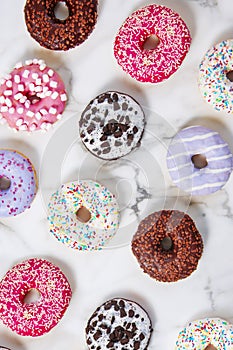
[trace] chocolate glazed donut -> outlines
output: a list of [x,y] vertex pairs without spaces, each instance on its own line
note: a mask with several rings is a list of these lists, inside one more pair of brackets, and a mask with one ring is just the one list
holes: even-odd
[[[85,41],[94,28],[97,18],[97,10],[98,0],[61,0],[63,1],[55,0],[27,0],[24,10],[27,28],[31,36],[42,46],[51,50],[68,50],[79,45]],[[63,3],[67,6],[69,13],[68,17],[63,20],[56,18],[55,13],[55,8],[58,3]]]

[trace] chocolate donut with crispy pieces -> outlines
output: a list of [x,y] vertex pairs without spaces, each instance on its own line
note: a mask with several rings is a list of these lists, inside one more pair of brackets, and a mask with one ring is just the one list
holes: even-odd
[[[93,30],[97,19],[97,9],[98,1],[96,0],[27,0],[24,8],[26,25],[31,36],[42,46],[51,50],[61,50],[65,51],[75,47],[83,43],[88,37]],[[56,17],[55,12],[56,6],[60,3],[65,3],[68,9],[68,17],[62,20]]]
[[174,282],[187,277],[197,268],[198,262],[201,257],[203,250],[203,240],[190,216],[182,212],[175,210],[165,210],[153,213],[141,221],[137,231],[132,240],[132,250],[140,265],[144,272],[159,281],[164,282]]

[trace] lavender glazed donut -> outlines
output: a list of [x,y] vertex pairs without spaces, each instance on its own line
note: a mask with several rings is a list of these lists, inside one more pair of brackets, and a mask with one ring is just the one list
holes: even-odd
[[[180,16],[169,8],[159,5],[153,4],[139,9],[127,18],[125,22],[120,29],[116,37],[114,47],[114,53],[118,63],[126,73],[127,73],[133,78],[141,82],[158,83],[168,78],[175,73],[182,63],[190,47],[191,41],[190,33],[185,23]],[[159,41],[156,47],[146,49],[146,42],[154,37]]]
[[0,216],[1,218],[13,216],[17,215],[23,212],[30,207],[33,200],[36,194],[37,190],[37,179],[35,170],[30,160],[25,156],[17,151],[4,149],[0,149]]
[[[59,267],[44,259],[32,258],[16,265],[10,270],[6,274],[0,283],[0,318],[6,326],[20,335],[33,337],[40,336],[48,332],[55,327],[65,312],[69,304],[72,293],[68,280]],[[32,289],[38,292],[40,298],[35,302],[29,302],[25,299]]]
[[202,126],[191,126],[180,131],[173,139],[168,149],[167,160],[167,164],[170,175],[174,183],[183,190],[193,195],[207,195],[215,192],[221,189],[228,180],[233,168],[233,157],[228,145],[221,137],[218,132],[214,131]]

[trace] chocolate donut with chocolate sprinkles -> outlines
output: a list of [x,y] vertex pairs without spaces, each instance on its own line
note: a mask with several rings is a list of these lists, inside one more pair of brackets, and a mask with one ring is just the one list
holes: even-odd
[[132,241],[132,250],[139,263],[140,267],[151,277],[162,282],[173,282],[188,277],[191,273],[197,269],[198,262],[201,257],[203,250],[203,240],[190,216],[185,213],[175,210],[162,210],[164,211],[155,212],[142,220]]
[[[27,29],[32,37],[42,46],[51,50],[68,50],[79,45],[85,41],[93,30],[97,19],[97,10],[98,0],[27,0],[24,10]],[[56,6],[62,3],[67,6],[68,12],[68,17],[64,19],[57,18],[55,14]]]
[[109,92],[103,93],[90,102],[83,112],[79,124],[80,137],[84,145],[91,153],[99,158],[106,160],[114,160],[124,156],[131,152],[134,148],[139,147],[145,125],[145,118],[144,113],[140,105],[130,96],[126,94],[113,91],[107,91]]
[[147,349],[151,336],[152,330],[153,332],[151,321],[146,311],[137,303],[123,298],[115,298],[106,302],[95,311],[89,320],[86,329],[86,340],[88,349],[99,350],[129,350],[127,349],[142,350]]

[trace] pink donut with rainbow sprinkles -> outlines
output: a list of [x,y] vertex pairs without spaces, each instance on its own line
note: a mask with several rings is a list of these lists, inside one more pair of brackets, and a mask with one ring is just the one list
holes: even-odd
[[56,121],[60,119],[64,110],[67,98],[64,84],[59,74],[49,67],[47,67],[43,60],[33,59],[25,62],[25,65],[18,63],[15,67],[12,72],[0,81],[0,118],[3,123],[7,122],[9,126],[15,130],[25,131],[44,130],[48,130]]
[[120,29],[115,39],[114,50],[114,54],[118,63],[126,73],[127,73],[133,78],[141,82],[157,83],[165,80],[175,73],[182,63],[190,47],[191,41],[191,36],[188,28],[185,23],[179,15],[169,8],[159,5],[153,4],[136,10],[132,15],[128,17]]

